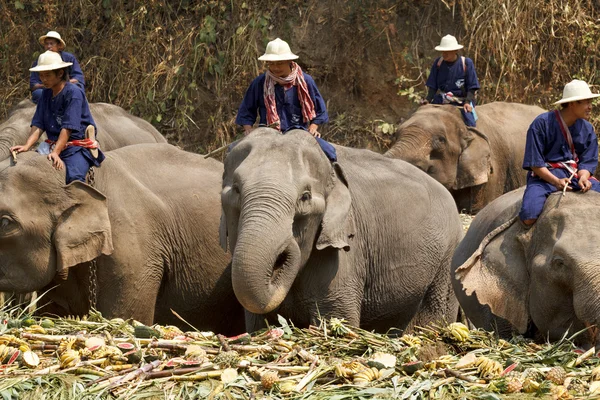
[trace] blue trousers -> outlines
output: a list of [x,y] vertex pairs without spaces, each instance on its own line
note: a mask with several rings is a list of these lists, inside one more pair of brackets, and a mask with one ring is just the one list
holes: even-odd
[[98,158],[94,158],[88,149],[77,147],[69,147],[61,152],[60,157],[65,164],[66,176],[66,185],[73,181],[78,180],[85,183],[87,173],[92,166],[100,166],[100,164],[105,158],[104,154],[99,150]]
[[[473,112],[467,112],[461,107],[461,114],[464,122],[466,126],[476,127],[475,110],[474,112],[475,106],[475,100],[472,101],[473,108]],[[438,93],[434,97],[431,104],[445,104],[443,99],[442,94]],[[458,103],[452,103],[456,106],[460,106]]]
[[[536,176],[532,176],[530,171],[527,178],[527,185],[523,197],[522,205],[519,216],[522,221],[533,219],[537,219],[542,212],[547,197],[552,193],[557,191],[555,186]],[[556,168],[549,171],[558,178],[567,178],[571,175],[566,169]],[[600,192],[600,182],[595,179],[589,179],[592,184],[591,190]],[[572,178],[571,185],[574,191],[580,191],[581,189],[576,178]]]

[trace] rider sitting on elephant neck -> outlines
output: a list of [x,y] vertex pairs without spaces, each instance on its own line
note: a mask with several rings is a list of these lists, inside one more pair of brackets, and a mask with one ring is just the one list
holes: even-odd
[[[68,69],[69,81],[83,90],[85,89],[85,81],[83,73],[79,64],[76,58],[73,54],[64,51],[66,45],[60,34],[55,31],[49,31],[47,34],[40,37],[39,42],[46,50],[56,52],[60,55],[62,60],[72,64]],[[38,72],[32,71],[30,75],[30,89],[32,93],[32,101],[36,104],[40,101],[44,86]],[[32,64],[32,68],[37,67],[37,60]]]
[[436,58],[431,68],[426,84],[428,91],[424,104],[430,103],[435,104],[450,104],[462,106],[461,111],[465,125],[475,127],[477,118],[474,108],[475,102],[475,92],[480,88],[473,61],[469,58],[463,56],[459,57],[457,52],[465,46],[459,44],[454,36],[450,35],[446,35],[441,40],[440,45],[435,47],[436,50],[442,53],[441,57]]
[[10,150],[18,153],[28,151],[39,139],[42,133],[46,132],[48,139],[38,147],[38,152],[46,155],[58,171],[65,166],[67,184],[75,180],[85,182],[87,173],[91,166],[99,166],[104,159],[104,155],[98,148],[98,144],[95,139],[95,123],[92,117],[87,100],[83,91],[73,83],[69,82],[68,67],[72,64],[63,61],[58,53],[51,51],[47,51],[39,56],[38,65],[29,71],[40,72],[40,77],[45,87],[36,108],[31,124],[31,133],[25,145],[14,146]]
[[299,129],[306,130],[314,136],[330,161],[337,161],[336,152],[333,146],[321,138],[317,128],[322,124],[328,121],[328,115],[325,103],[312,77],[304,73],[298,64],[292,61],[299,58],[292,51],[286,42],[278,38],[268,43],[265,53],[257,59],[267,62],[268,70],[253,80],[245,95],[237,114],[236,123],[243,126],[245,135],[249,134],[252,130],[258,113],[260,118],[259,126],[272,126],[284,133],[292,129]]
[[561,110],[549,111],[538,116],[529,127],[527,134],[523,168],[528,170],[527,183],[519,216],[525,225],[530,226],[534,223],[542,212],[546,200],[549,194],[559,190],[580,191],[584,193],[591,189],[600,193],[600,182],[592,176],[598,164],[598,145],[593,126],[587,121],[591,115],[592,99],[600,95],[591,93],[586,81],[574,80],[564,86],[563,98],[554,104],[561,104]]

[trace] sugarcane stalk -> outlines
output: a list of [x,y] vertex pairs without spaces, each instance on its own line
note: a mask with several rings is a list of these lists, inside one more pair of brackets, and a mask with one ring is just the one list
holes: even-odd
[[311,370],[311,366],[287,366],[271,365],[267,364],[263,366],[264,368],[269,369],[276,371],[290,373],[307,372]]
[[103,376],[108,375],[106,373],[95,369],[80,367],[73,369],[63,371],[66,372],[72,373],[76,375],[95,375],[101,377],[105,377]]
[[220,334],[217,334],[217,337],[222,347],[226,352],[231,351],[231,349],[227,341],[227,339],[224,335]]
[[162,361],[160,360],[155,360],[150,363],[145,365],[130,372],[124,375],[120,375],[112,377],[105,381],[100,384],[93,389],[94,392],[102,390],[108,388],[109,390],[134,379],[145,373],[149,372],[160,365]]
[[85,337],[81,335],[55,335],[39,334],[23,332],[21,335],[21,338],[37,341],[55,343],[59,343],[64,340],[72,340],[74,339],[78,341],[85,341]]
[[[257,352],[255,351],[266,353],[273,353],[274,351],[274,347],[278,347],[276,346],[272,347],[268,345],[240,345],[232,344],[234,345],[230,345],[230,348],[239,352]],[[286,352],[290,351],[288,349],[284,349],[285,353]]]
[[[121,376],[133,371],[137,370],[138,367],[131,367],[131,368],[119,371],[119,373],[115,374],[105,375],[105,376],[94,381],[89,382],[84,385],[86,388],[97,384],[108,380],[114,378]],[[118,366],[114,366],[112,367],[116,367]]]
[[34,344],[30,346],[31,348],[31,350],[38,351],[54,351],[58,349],[58,345],[52,344],[47,344],[43,343],[41,344]]
[[211,363],[206,363],[199,367],[181,368],[169,370],[164,370],[160,371],[150,372],[146,375],[146,379],[152,379],[163,378],[167,377],[184,375],[192,373],[200,372],[205,370],[208,368],[213,368],[215,364]]
[[180,376],[173,376],[169,379],[171,380],[180,382],[185,381],[199,381],[212,378],[216,378],[221,376],[224,370],[217,370],[213,371],[210,371],[198,373],[199,374]]
[[586,360],[595,354],[595,347],[592,347],[584,353],[579,356],[576,360],[575,362],[575,366],[578,366]]

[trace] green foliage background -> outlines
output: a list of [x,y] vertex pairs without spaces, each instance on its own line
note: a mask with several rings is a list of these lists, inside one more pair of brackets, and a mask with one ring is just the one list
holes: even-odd
[[192,151],[205,152],[229,142],[241,132],[233,120],[247,84],[265,68],[257,59],[269,40],[280,37],[289,42],[303,69],[314,77],[328,104],[332,121],[321,129],[328,140],[352,146],[384,150],[391,142],[395,125],[412,113],[424,91],[424,83],[433,59],[438,54],[432,49],[443,35],[453,32],[465,46],[464,54],[474,59],[482,86],[479,103],[497,100],[518,101],[547,107],[560,96],[563,84],[576,76],[594,85],[600,83],[597,70],[600,30],[595,2],[591,0],[408,0],[404,1],[334,0],[325,2],[313,0],[205,0],[197,1],[77,0],[68,2],[52,0],[0,0],[0,117],[5,117],[12,106],[28,95],[28,68],[42,50],[36,39],[49,30],[58,30],[67,43],[67,49],[78,57],[87,81],[87,96],[90,101],[115,103],[152,122],[171,142]]

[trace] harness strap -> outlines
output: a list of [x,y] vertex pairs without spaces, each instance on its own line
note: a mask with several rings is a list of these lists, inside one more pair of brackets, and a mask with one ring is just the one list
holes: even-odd
[[[67,147],[74,146],[81,147],[89,149],[95,149],[99,148],[99,144],[97,141],[89,139],[90,138],[85,138],[85,139],[69,141],[66,145]],[[52,146],[56,144],[56,141],[53,141],[49,139],[47,139],[44,141]]]
[[[463,72],[466,73],[466,61],[464,56],[459,57],[461,58],[463,68]],[[437,68],[439,69],[443,61],[443,57],[439,57],[437,63]]]
[[560,129],[563,136],[567,142],[570,148],[573,158],[573,159],[576,164],[579,160],[575,150],[573,140],[570,132],[563,118],[558,109],[554,111],[554,112],[559,124]]

